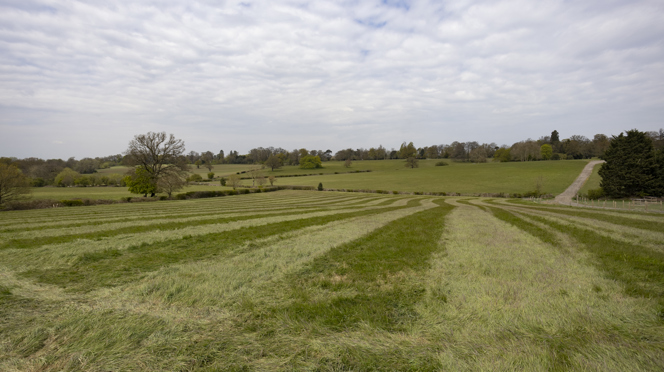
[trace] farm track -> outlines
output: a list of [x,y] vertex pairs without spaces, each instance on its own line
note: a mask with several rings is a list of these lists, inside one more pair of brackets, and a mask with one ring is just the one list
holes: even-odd
[[47,210],[47,215],[25,211],[0,215],[0,370],[255,370],[660,370],[664,369],[664,217],[632,213],[610,212],[509,202],[500,199],[305,192],[283,192],[172,202],[143,203]]
[[571,204],[572,200],[578,193],[588,179],[592,173],[594,166],[601,164],[605,162],[603,159],[598,161],[590,161],[583,169],[579,175],[573,183],[562,193],[555,197],[555,201],[560,204],[569,205]]

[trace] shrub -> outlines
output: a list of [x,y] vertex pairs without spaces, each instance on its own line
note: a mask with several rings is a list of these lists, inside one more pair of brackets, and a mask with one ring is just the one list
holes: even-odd
[[132,198],[133,197],[123,197],[120,199],[127,202],[131,202]]
[[322,164],[321,160],[319,156],[314,156],[306,155],[308,156],[303,156],[300,160],[300,168],[303,169],[307,169],[322,168]]
[[317,186],[318,191],[323,191],[323,187],[322,183],[319,183],[318,188]]
[[163,195],[159,197],[159,200],[167,200],[168,198],[167,196]]
[[208,179],[212,180],[214,177],[215,173],[214,172],[211,172],[207,173],[207,175]]
[[435,166],[448,166],[449,164],[447,162],[443,161],[439,161],[435,163]]
[[222,178],[221,176],[220,181],[221,186],[226,186],[226,180],[223,176]]
[[186,194],[177,194],[175,197],[176,200],[186,200]]
[[60,203],[65,206],[83,206],[84,204],[83,200],[61,200]]
[[594,189],[588,190],[588,196],[587,194],[588,199],[592,199],[594,200],[599,199],[605,196],[604,190],[601,188],[597,188],[599,189]]
[[202,176],[198,174],[192,174],[187,180],[187,181],[192,182],[199,182],[203,180]]
[[34,187],[42,187],[46,185],[46,181],[42,178],[38,177],[31,180],[31,185]]
[[394,190],[396,191],[391,192],[396,195],[397,194],[399,194],[399,191],[398,191]]

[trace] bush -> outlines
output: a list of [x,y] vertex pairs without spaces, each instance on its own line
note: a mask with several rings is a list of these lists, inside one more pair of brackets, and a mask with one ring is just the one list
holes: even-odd
[[435,166],[448,166],[449,164],[447,162],[443,161],[439,161],[435,163]]
[[127,202],[131,202],[132,198],[133,197],[123,197],[120,199]]
[[175,197],[176,200],[186,200],[186,194],[177,194]]
[[192,182],[199,182],[203,180],[202,176],[198,174],[192,174],[187,180],[187,181]]
[[209,172],[207,175],[208,179],[211,180],[214,178],[215,173],[213,172]]
[[303,169],[307,169],[322,168],[322,164],[321,160],[319,156],[314,156],[306,155],[308,156],[303,156],[300,160],[300,168]]
[[159,200],[167,200],[168,198],[167,196],[163,195],[159,197]]
[[322,183],[319,183],[318,188],[317,186],[318,191],[323,191],[323,187]]
[[226,180],[223,176],[222,178],[221,176],[220,181],[221,186],[226,186]]
[[605,196],[604,191],[602,188],[597,188],[599,189],[594,189],[588,190],[588,194],[587,195],[588,199],[596,200],[601,198]]
[[31,180],[31,185],[34,187],[42,187],[46,185],[46,181],[42,178],[38,177]]
[[60,203],[65,206],[83,206],[84,204],[83,200],[61,200]]

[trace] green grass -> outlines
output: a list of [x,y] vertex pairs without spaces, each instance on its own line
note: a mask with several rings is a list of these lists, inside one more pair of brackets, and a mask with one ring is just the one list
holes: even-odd
[[601,178],[598,173],[600,168],[601,168],[602,164],[596,164],[593,168],[591,175],[582,187],[579,192],[582,195],[586,195],[588,192],[588,190],[592,190],[600,188]]
[[[32,187],[31,192],[32,198],[37,199],[66,200],[73,199],[91,199],[114,200],[118,200],[124,197],[141,198],[142,195],[133,194],[128,191],[127,187],[42,187],[36,188]],[[178,192],[220,190],[229,190],[229,187],[222,187],[217,183],[209,185],[190,185]]]
[[[565,190],[577,177],[588,160],[525,162],[518,162],[505,163],[495,162],[480,164],[450,162],[449,166],[435,167],[436,159],[419,161],[420,167],[414,169],[404,168],[404,160],[368,161],[358,161],[353,163],[353,169],[370,169],[370,173],[333,174],[322,176],[298,177],[278,179],[278,184],[317,186],[320,181],[325,188],[383,190],[472,193],[523,193],[535,190],[536,179],[541,175],[544,179],[544,191],[555,195]],[[323,163],[326,167],[334,162]],[[288,172],[287,168],[282,172]]]
[[[447,160],[450,165],[445,167],[435,167],[436,159],[419,161],[419,168],[412,169],[404,168],[404,160],[362,161],[355,161],[351,168],[344,168],[344,162],[331,161],[323,163],[324,169],[301,169],[296,166],[286,166],[276,170],[263,169],[263,176],[278,176],[275,185],[301,185],[317,187],[320,182],[325,188],[344,189],[359,189],[416,192],[440,192],[469,194],[488,193],[524,193],[533,191],[538,177],[544,177],[544,192],[556,195],[565,190],[576,178],[588,160],[526,162],[512,162],[508,163],[492,162],[482,164],[458,163]],[[32,198],[57,200],[70,199],[105,199],[116,200],[126,197],[142,197],[129,193],[125,187],[76,187],[66,188],[45,187],[32,189]],[[180,192],[231,189],[219,185],[218,177],[257,168],[253,165],[222,164],[214,166],[215,180],[208,185],[190,185]],[[98,171],[102,173],[124,173],[127,167],[114,167]],[[207,169],[192,167],[191,172],[200,174],[207,178]],[[353,173],[357,170],[371,170],[369,173]],[[251,180],[243,180],[243,185],[251,185]],[[291,175],[300,175],[303,177],[284,177]]]
[[[118,370],[163,371],[262,370],[278,371],[307,370],[328,371],[549,370],[554,371],[621,370],[659,371],[664,368],[664,215],[581,209],[493,199],[303,191],[281,191],[219,198],[0,212],[0,371],[61,371]],[[456,164],[446,168],[468,169],[471,165]]]

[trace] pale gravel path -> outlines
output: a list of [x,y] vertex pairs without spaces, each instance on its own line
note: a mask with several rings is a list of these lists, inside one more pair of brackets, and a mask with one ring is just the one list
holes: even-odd
[[584,168],[580,174],[574,182],[562,193],[555,197],[555,202],[567,205],[571,205],[572,201],[572,198],[576,196],[578,192],[582,187],[591,174],[595,165],[600,164],[606,162],[603,160],[599,160],[595,161],[590,161]]

